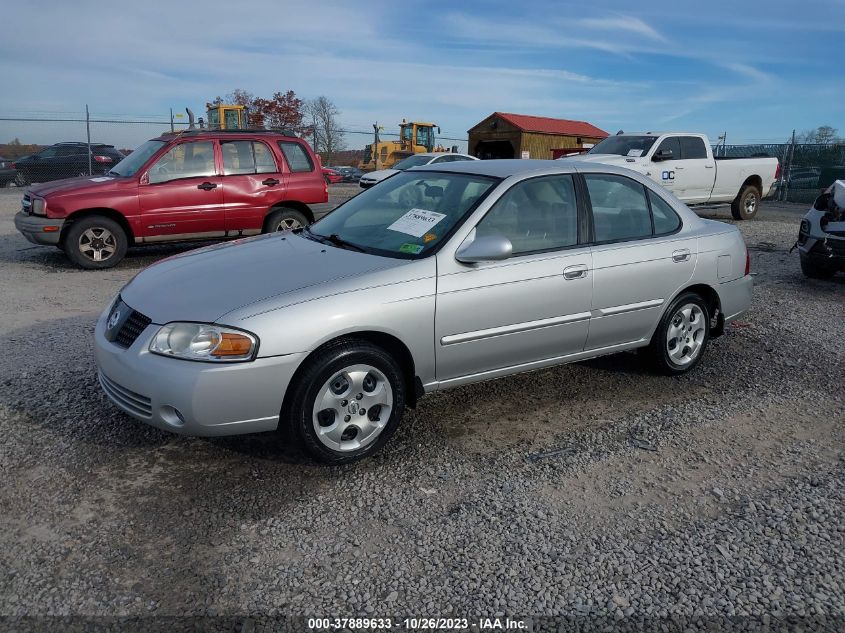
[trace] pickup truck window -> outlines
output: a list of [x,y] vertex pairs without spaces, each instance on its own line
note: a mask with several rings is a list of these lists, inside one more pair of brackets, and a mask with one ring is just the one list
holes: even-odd
[[648,189],[648,195],[651,208],[654,227],[654,234],[659,236],[673,233],[680,227],[681,221],[671,206],[667,203],[655,193]]
[[586,174],[585,178],[591,204],[596,242],[612,242],[645,238],[652,236],[652,224],[650,212],[643,185],[626,177],[606,174]]
[[308,172],[313,171],[314,167],[310,157],[303,147],[299,143],[286,141],[279,141],[279,146],[283,153],[291,172]]
[[640,151],[635,155],[640,156],[644,155],[650,150],[656,139],[654,136],[612,136],[603,140],[597,144],[586,153],[591,154],[613,154],[623,156],[633,156],[632,152]]
[[149,172],[149,180],[150,184],[161,183],[183,178],[213,176],[215,175],[214,157],[214,145],[212,141],[197,141],[177,144],[157,160]]
[[681,157],[684,159],[707,159],[707,153],[704,141],[699,137],[680,137],[681,151]]
[[678,137],[668,137],[661,142],[655,153],[656,154],[662,151],[667,150],[672,152],[673,161],[682,158],[681,151],[681,146]]

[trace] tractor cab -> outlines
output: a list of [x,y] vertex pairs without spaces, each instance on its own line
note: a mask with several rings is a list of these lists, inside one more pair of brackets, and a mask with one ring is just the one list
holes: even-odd
[[241,105],[213,104],[207,102],[207,124],[209,129],[216,130],[247,129],[249,126],[249,116],[248,107]]

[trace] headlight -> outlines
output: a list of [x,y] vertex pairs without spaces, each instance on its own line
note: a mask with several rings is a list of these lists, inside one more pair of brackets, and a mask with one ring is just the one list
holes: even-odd
[[190,323],[171,323],[161,327],[151,342],[149,349],[152,353],[189,360],[213,362],[235,362],[252,360],[257,352],[258,341],[256,336],[247,332],[210,324]]
[[31,214],[36,215],[42,216],[46,215],[45,208],[45,200],[40,198],[32,198]]

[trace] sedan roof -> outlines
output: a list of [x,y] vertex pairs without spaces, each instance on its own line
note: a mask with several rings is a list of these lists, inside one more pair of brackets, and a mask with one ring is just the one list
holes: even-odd
[[432,170],[474,174],[501,178],[538,172],[570,173],[575,171],[574,167],[578,165],[577,161],[564,161],[529,159],[493,159],[487,160],[459,161],[414,167],[414,171]]

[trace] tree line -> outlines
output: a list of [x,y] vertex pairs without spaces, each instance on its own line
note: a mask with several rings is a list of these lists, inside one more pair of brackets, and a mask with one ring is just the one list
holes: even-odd
[[293,90],[275,93],[269,98],[257,96],[243,89],[236,89],[224,96],[218,96],[211,102],[216,105],[223,104],[243,105],[248,108],[250,125],[255,127],[286,128],[308,139],[316,152],[320,154],[326,165],[332,165],[332,156],[346,149],[346,143],[338,119],[341,112],[331,100],[323,95],[310,100],[299,99]]

